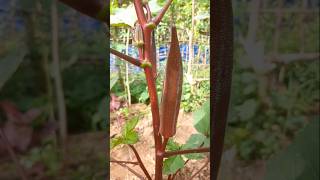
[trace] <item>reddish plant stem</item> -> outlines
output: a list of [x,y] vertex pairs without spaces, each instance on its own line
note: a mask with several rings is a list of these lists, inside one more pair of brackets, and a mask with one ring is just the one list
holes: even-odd
[[139,165],[139,162],[123,161],[111,160],[109,161],[112,163],[119,163],[130,164]]
[[210,160],[208,159],[204,165],[193,175],[192,175],[190,179],[192,179],[197,175],[209,164]]
[[141,66],[141,62],[137,59],[133,58],[118,51],[111,48],[110,49],[110,53],[111,53],[120,58],[127,61],[128,62],[139,67]]
[[168,9],[171,4],[173,0],[168,0],[167,2],[157,16],[153,21],[155,24],[156,25],[158,25],[162,19],[164,15]]
[[129,145],[130,149],[131,148],[135,155],[139,165],[148,179],[151,180],[152,180],[151,176],[150,175],[146,169],[140,157],[138,152],[137,151],[134,147],[133,145]]
[[18,159],[16,155],[7,138],[7,137],[2,129],[0,127],[0,139],[2,139],[8,152],[11,157],[12,161],[13,160],[18,172],[19,173],[22,180],[27,180],[27,176],[25,171],[21,164],[20,164]]
[[[156,86],[151,67],[145,67],[144,69],[146,78],[151,107],[153,125],[153,129],[155,145],[155,160],[156,158],[155,167],[155,180],[162,180],[162,172],[164,153],[167,139],[162,145],[162,138],[160,134],[159,135],[160,117],[159,110],[157,93]],[[134,0],[134,5],[139,22],[143,30],[144,42],[143,51],[143,55],[139,49],[140,60],[142,56],[144,60],[151,62],[155,62],[155,58],[151,55],[157,50],[153,48],[151,43],[152,39],[151,37],[153,28],[147,25],[146,19],[145,15],[143,11],[143,5],[141,0]],[[155,20],[155,22],[159,23],[172,1],[173,0],[169,0],[159,14]],[[149,15],[147,16],[152,16],[150,12]],[[148,7],[147,10],[148,12]]]
[[149,6],[148,3],[143,6],[146,8],[147,12],[147,20],[150,21],[151,21],[152,17],[151,16],[151,11]]
[[135,9],[138,19],[140,25],[142,25],[146,24],[146,19],[143,9],[143,5],[141,1],[142,0],[134,0],[134,5]]
[[163,157],[167,157],[165,158],[172,156],[185,154],[196,153],[200,153],[209,152],[210,150],[210,148],[196,148],[198,149],[194,149],[182,150],[176,151],[164,152]]
[[121,166],[125,168],[126,168],[135,175],[142,180],[144,180],[144,177],[134,170],[125,164],[123,163],[114,162]]

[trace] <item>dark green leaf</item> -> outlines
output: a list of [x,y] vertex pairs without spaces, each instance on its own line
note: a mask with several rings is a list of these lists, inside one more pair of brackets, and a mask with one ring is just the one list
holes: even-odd
[[[206,136],[205,136],[201,134],[192,134],[187,141],[182,147],[182,149],[190,149],[199,148],[203,143],[204,145],[205,140],[207,139]],[[186,158],[191,159],[202,159],[204,157],[203,154],[199,153],[195,153],[193,154],[188,154],[184,155]]]
[[280,153],[267,162],[267,171],[266,180],[311,180],[319,178],[319,117],[317,117],[302,130],[296,137],[292,144],[284,151]]
[[209,100],[205,102],[200,109],[193,113],[193,120],[194,126],[198,132],[204,134],[204,135],[208,135],[210,131],[210,102]]
[[166,175],[175,173],[178,170],[184,167],[184,161],[181,155],[177,155],[179,156],[174,156],[169,158],[164,161],[163,171]]
[[166,149],[170,151],[175,151],[180,149],[182,147],[177,143],[173,141],[175,140],[169,139],[168,143],[167,144]]
[[0,63],[0,90],[6,82],[14,73],[18,68],[22,61],[26,52],[24,49],[19,48],[15,47],[12,51],[8,53],[8,55],[3,58],[1,58]]

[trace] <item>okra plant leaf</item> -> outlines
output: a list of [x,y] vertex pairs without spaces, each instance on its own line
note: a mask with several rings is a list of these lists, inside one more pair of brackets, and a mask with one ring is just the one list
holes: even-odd
[[110,149],[112,149],[121,144],[123,144],[123,137],[117,137],[112,139],[111,138]]
[[[189,149],[198,148],[203,144],[204,144],[207,137],[201,134],[192,134],[187,141],[182,147],[182,149]],[[184,155],[186,158],[191,159],[200,159],[204,158],[204,155],[201,153],[195,153],[193,154],[188,154]]]
[[134,130],[134,129],[136,126],[138,122],[139,118],[137,117],[136,117],[132,119],[128,121],[127,121],[122,130],[122,135],[125,136],[126,136],[126,134],[133,130]]
[[175,151],[181,149],[181,147],[178,143],[174,142],[174,140],[173,139],[169,139],[168,144],[167,142],[166,150],[173,151]]
[[201,108],[193,113],[193,123],[196,130],[200,133],[208,137],[210,133],[210,101],[208,100],[203,104]]
[[17,69],[22,62],[26,53],[26,51],[25,49],[21,47],[17,48],[15,47],[14,49],[9,52],[8,53],[5,57],[1,57],[0,64],[0,91],[1,89],[7,81],[9,79],[10,79]]
[[184,167],[184,161],[181,155],[177,155],[179,156],[174,156],[169,158],[164,161],[163,171],[166,175],[175,173],[178,170]]
[[126,144],[136,144],[134,143],[138,142],[139,139],[138,134],[136,131],[132,130],[128,132],[127,132],[125,136],[123,138],[123,143]]
[[319,116],[313,119],[309,124],[298,133],[291,145],[289,145],[287,149],[277,154],[267,162],[267,171],[265,179],[268,180],[305,180],[318,179],[319,175],[319,139],[318,141],[319,133]]

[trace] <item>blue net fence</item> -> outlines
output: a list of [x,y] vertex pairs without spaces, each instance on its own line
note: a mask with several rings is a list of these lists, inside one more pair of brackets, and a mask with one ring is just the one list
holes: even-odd
[[[194,46],[193,44],[194,52],[194,64],[209,64],[210,58],[210,48],[209,46],[205,47],[195,44]],[[160,46],[157,50],[157,59],[158,67],[162,68],[164,64],[167,59],[169,47],[169,45],[160,45]],[[188,44],[181,44],[180,46],[180,50],[183,62],[188,62],[189,58],[189,48]],[[110,54],[110,71],[113,72],[117,71],[118,69],[116,65],[116,59],[117,57],[112,54]],[[133,46],[130,45],[128,49],[128,55],[134,57],[134,58],[138,58],[138,53],[137,49]],[[129,72],[131,73],[135,73],[142,72],[142,69],[133,65],[129,64]],[[121,52],[125,54],[125,49],[122,49]]]

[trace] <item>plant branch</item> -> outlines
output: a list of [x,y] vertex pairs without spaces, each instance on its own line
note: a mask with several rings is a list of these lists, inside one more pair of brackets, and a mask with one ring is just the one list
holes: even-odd
[[146,24],[146,19],[143,9],[143,5],[141,1],[142,0],[134,0],[134,5],[136,12],[138,20],[140,25],[142,25],[142,26]]
[[[181,170],[180,168],[179,170],[174,173],[171,179],[171,180],[175,180],[174,179],[176,176]],[[186,166],[186,164],[191,160],[189,159],[185,161],[187,162],[184,163],[184,166]]]
[[210,150],[210,148],[196,148],[198,149],[194,149],[182,150],[176,151],[164,152],[163,157],[167,158],[168,157],[172,156],[185,154],[196,153],[200,153],[209,152]]
[[146,8],[147,12],[147,19],[149,22],[152,18],[152,16],[150,8],[148,4],[145,4],[144,7]]
[[110,53],[111,53],[128,62],[139,67],[141,66],[141,62],[139,60],[124,54],[118,51],[111,48],[110,49]]
[[134,174],[139,178],[142,180],[144,180],[144,177],[134,170],[125,164],[124,163],[114,162],[121,166],[128,169],[128,170]]
[[138,162],[139,162],[139,166],[140,166],[144,173],[147,177],[149,180],[153,180],[152,179],[150,175],[146,169],[137,151],[134,147],[133,145],[129,145],[130,149],[131,148],[135,155]]
[[209,164],[210,160],[208,159],[204,165],[193,175],[192,175],[190,179],[192,179],[198,174]]
[[168,0],[167,2],[156,17],[155,18],[153,21],[155,24],[156,25],[158,25],[162,19],[164,15],[168,9],[171,4],[173,0]]
[[112,160],[109,162],[114,163],[119,163],[130,164],[139,165],[139,162],[123,161]]
[[8,152],[9,152],[9,156],[10,155],[12,160],[13,160],[18,172],[19,173],[22,180],[27,180],[26,172],[25,171],[21,164],[20,164],[16,155],[7,138],[5,134],[1,128],[0,129],[0,139],[2,139]]

